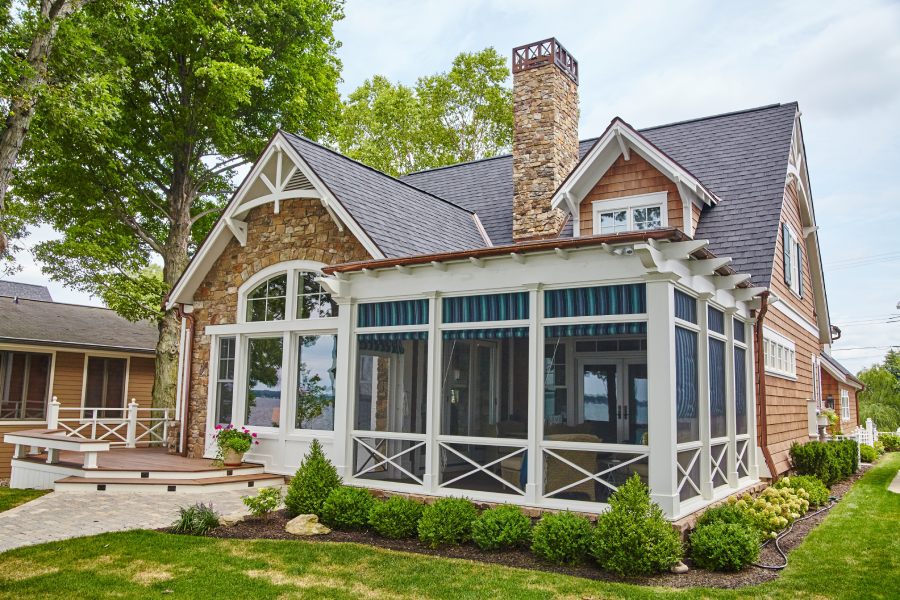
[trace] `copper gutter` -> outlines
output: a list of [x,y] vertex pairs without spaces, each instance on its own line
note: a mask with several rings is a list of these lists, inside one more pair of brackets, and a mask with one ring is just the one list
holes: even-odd
[[185,366],[184,379],[182,383],[182,402],[184,415],[181,425],[181,435],[182,449],[180,454],[185,457],[188,455],[188,442],[187,435],[190,416],[190,393],[192,370],[192,362],[195,320],[193,314],[184,312],[184,303],[179,303],[174,308],[176,315],[180,318],[187,321],[187,325],[185,331],[186,342],[185,349],[185,358],[183,364]]
[[767,415],[766,387],[765,378],[765,362],[763,336],[763,323],[768,307],[769,290],[760,294],[761,306],[757,314],[755,342],[757,389],[757,404],[759,408],[760,421],[759,426],[759,444],[772,479],[776,479],[777,475],[774,463],[768,448]]

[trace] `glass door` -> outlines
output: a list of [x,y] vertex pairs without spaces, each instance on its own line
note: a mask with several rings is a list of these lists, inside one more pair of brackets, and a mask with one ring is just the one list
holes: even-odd
[[617,363],[604,363],[596,360],[582,359],[579,363],[579,400],[576,410],[580,412],[578,421],[587,425],[589,430],[599,438],[598,442],[607,443],[617,443],[619,439],[619,424],[622,414],[622,407],[619,402],[617,379]]

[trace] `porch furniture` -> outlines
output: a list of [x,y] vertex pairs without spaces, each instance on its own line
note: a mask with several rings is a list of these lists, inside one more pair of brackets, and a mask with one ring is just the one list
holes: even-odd
[[63,430],[55,429],[41,429],[37,430],[27,430],[4,434],[4,442],[15,445],[13,459],[27,459],[29,449],[45,449],[47,456],[46,464],[59,464],[59,451],[69,451],[84,454],[83,469],[97,469],[97,453],[110,451],[110,442],[106,440],[96,440],[68,437]]

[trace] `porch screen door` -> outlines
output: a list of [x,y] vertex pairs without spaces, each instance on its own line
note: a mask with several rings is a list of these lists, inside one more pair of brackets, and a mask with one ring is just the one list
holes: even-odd
[[603,443],[617,443],[619,436],[619,423],[622,410],[618,400],[617,383],[617,364],[604,364],[591,361],[583,361],[580,367],[580,392],[579,421],[591,424]]

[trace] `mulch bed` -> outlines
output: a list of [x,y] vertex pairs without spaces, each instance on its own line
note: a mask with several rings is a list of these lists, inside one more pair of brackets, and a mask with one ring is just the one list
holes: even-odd
[[[228,527],[220,527],[210,532],[209,537],[232,539],[264,539],[297,540],[313,543],[355,543],[404,552],[470,560],[485,563],[564,574],[588,579],[641,585],[680,588],[693,587],[736,588],[759,584],[776,578],[780,572],[752,566],[738,573],[722,573],[706,571],[692,566],[689,558],[684,561],[691,567],[689,572],[680,575],[668,573],[645,577],[624,578],[601,570],[592,563],[575,567],[559,566],[547,563],[525,550],[513,550],[501,552],[486,552],[471,544],[433,549],[414,539],[389,540],[370,532],[356,532],[334,531],[328,535],[299,538],[286,532],[285,525],[289,519],[283,510],[262,518],[252,518]],[[791,532],[780,541],[781,546],[787,553],[797,547],[813,528],[823,521],[829,511],[795,524]],[[858,474],[832,487],[832,495],[841,498],[870,466],[862,464]],[[761,552],[759,564],[780,565],[783,561],[771,542]]]

